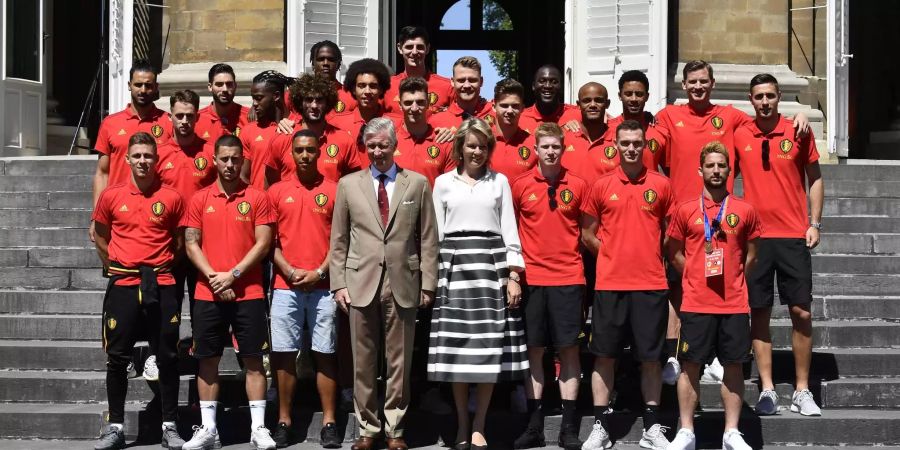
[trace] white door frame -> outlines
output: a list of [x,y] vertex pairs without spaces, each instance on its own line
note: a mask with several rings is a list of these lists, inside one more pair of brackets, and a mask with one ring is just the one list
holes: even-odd
[[109,20],[107,28],[108,40],[108,67],[107,84],[108,112],[113,113],[124,109],[130,100],[130,94],[128,90],[128,75],[133,62],[133,50],[134,0],[109,0]]
[[827,5],[827,53],[829,60],[827,66],[827,145],[829,153],[836,154],[840,157],[849,157],[849,129],[848,125],[849,115],[849,63],[853,56],[849,51],[849,0],[828,0]]
[[[0,39],[0,93],[0,154],[7,156],[25,156],[46,154],[46,93],[47,67],[44,37],[45,25],[46,0],[39,0],[38,21],[38,65],[38,81],[7,77],[6,56],[7,45],[5,21],[9,14],[7,8],[8,4],[7,0],[0,0],[0,30],[3,30]],[[31,145],[27,142],[22,123],[25,105],[27,101],[26,97],[32,97],[33,103],[37,104],[37,128],[35,138]],[[16,145],[7,146],[10,136],[6,135],[7,122],[11,118],[6,116],[6,109],[11,106],[18,106],[18,119],[20,123]],[[13,104],[9,94],[18,94],[18,105]]]

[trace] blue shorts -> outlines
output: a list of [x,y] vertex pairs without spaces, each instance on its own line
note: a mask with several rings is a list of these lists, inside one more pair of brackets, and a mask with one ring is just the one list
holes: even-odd
[[316,290],[308,291],[275,289],[273,293],[271,315],[272,352],[295,352],[300,350],[305,330],[310,332],[312,337],[311,342],[311,349],[316,352],[326,354],[335,354],[336,328],[335,318],[336,304],[333,299],[333,294],[327,290]]

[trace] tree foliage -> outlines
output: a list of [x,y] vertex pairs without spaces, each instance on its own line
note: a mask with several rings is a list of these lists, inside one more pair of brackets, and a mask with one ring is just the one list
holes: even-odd
[[[484,0],[483,5],[483,30],[513,30],[512,22],[509,16],[502,6],[494,0]],[[518,56],[516,51],[512,50],[489,50],[489,59],[496,69],[501,78],[518,78]]]

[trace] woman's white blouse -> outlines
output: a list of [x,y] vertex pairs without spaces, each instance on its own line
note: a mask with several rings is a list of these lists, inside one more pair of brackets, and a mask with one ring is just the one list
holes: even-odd
[[522,255],[509,183],[505,175],[489,170],[474,185],[470,185],[454,170],[437,177],[434,187],[433,200],[438,227],[439,237],[442,241],[445,235],[456,232],[491,232],[501,235],[507,250],[507,264],[512,268],[524,269],[525,265]]

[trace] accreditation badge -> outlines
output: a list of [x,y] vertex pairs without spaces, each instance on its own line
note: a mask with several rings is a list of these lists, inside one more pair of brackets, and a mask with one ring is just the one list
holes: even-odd
[[710,252],[705,254],[705,275],[707,278],[719,276],[723,274],[723,270],[724,252],[722,248],[717,248]]

